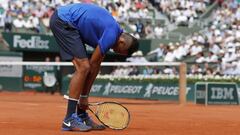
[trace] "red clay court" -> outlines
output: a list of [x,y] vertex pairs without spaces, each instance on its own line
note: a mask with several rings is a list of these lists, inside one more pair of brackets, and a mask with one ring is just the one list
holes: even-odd
[[206,107],[202,105],[197,105],[190,103],[184,106],[173,103],[163,103],[159,101],[153,101],[126,99],[96,98],[94,97],[90,98],[90,102],[103,101],[117,101],[124,104],[129,110],[131,114],[131,121],[129,127],[124,130],[114,130],[108,129],[103,131],[77,132],[64,132],[60,130],[62,120],[65,114],[66,102],[63,98],[63,96],[57,95],[49,95],[44,93],[24,92],[17,93],[13,92],[0,92],[0,135],[75,135],[79,134],[92,135],[111,135],[115,134],[124,135],[240,135],[240,106],[210,106]]

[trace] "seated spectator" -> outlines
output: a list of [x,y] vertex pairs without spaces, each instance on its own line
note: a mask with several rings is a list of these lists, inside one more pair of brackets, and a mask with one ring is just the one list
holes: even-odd
[[198,64],[194,64],[191,66],[190,73],[191,74],[195,75],[198,74],[202,74],[203,71],[202,70]]
[[144,56],[143,55],[142,51],[138,51],[134,53],[133,53],[131,57],[127,58],[126,61],[131,62],[148,62]]
[[196,61],[195,59],[196,63],[202,63],[206,62],[204,55],[204,53],[203,52],[199,52],[196,56]]
[[137,67],[135,66],[133,66],[131,71],[130,71],[129,75],[139,75],[140,73]]
[[152,75],[154,72],[153,68],[150,66],[146,66],[143,71],[143,75]]
[[31,14],[33,15],[29,17],[25,25],[25,27],[32,30],[37,33],[41,32],[40,31],[40,25],[39,18],[34,15],[36,14]]
[[33,13],[36,17],[41,18],[42,18],[44,14],[44,10],[42,10],[40,6],[38,7],[37,8]]
[[150,39],[154,37],[153,29],[150,22],[148,22],[144,30],[145,32],[146,37],[144,38],[149,39]]
[[33,18],[31,17],[29,17],[25,24],[25,26],[28,30],[29,29],[33,30],[34,28]]
[[139,19],[138,22],[134,25],[136,25],[137,31],[136,29],[137,33],[141,36],[139,37],[144,37],[145,33],[144,35],[144,25]]
[[49,31],[50,33],[50,29],[49,24],[50,18],[47,13],[45,13],[42,18],[42,22],[45,27],[46,27],[48,33]]
[[175,67],[171,67],[167,66],[163,69],[163,74],[176,75],[177,73],[177,71]]
[[22,15],[19,15],[15,20],[14,18],[13,24],[15,28],[16,26],[16,29],[23,28],[24,28],[26,23],[25,20],[24,20]]
[[209,51],[215,53],[213,54],[218,55],[219,54],[221,49],[219,45],[215,44],[210,44],[209,47]]
[[165,54],[164,53],[166,52],[166,48],[164,44],[160,44],[159,47],[149,52],[148,55],[156,54],[156,59],[157,61],[162,58]]
[[188,20],[187,16],[186,16],[182,13],[180,13],[180,15],[176,17],[175,23],[178,25],[183,26],[188,26]]
[[203,49],[201,45],[197,44],[193,45],[192,45],[190,49],[190,55],[193,56],[203,51]]
[[218,57],[212,52],[208,52],[208,55],[205,59],[205,61],[210,63],[213,62],[215,63],[218,62]]
[[235,52],[225,52],[223,59],[222,57],[222,62],[225,63],[227,63],[235,61],[237,58],[237,54],[236,56]]
[[164,58],[164,62],[174,62],[176,58],[175,57],[173,52],[174,50],[174,46],[172,45],[171,44],[167,51],[166,56]]
[[189,51],[190,45],[189,45],[185,43],[182,44],[178,47],[179,53],[180,51],[183,57],[188,55]]
[[155,38],[161,38],[163,35],[163,29],[160,25],[159,23],[157,26],[155,26],[154,30]]
[[179,46],[181,45],[177,42],[175,45],[175,48],[173,53],[175,57],[177,60],[181,60],[185,55],[186,57],[186,54],[184,50],[182,49],[184,48]]

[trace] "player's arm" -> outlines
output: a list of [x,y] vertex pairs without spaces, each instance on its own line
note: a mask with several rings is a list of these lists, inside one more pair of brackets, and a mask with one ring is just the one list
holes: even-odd
[[102,55],[100,49],[99,45],[98,45],[92,55],[90,61],[90,67],[91,65],[90,71],[87,77],[85,82],[83,91],[82,91],[81,95],[88,95],[92,86],[92,85],[95,80],[98,73],[100,69],[101,62],[103,61],[104,55]]

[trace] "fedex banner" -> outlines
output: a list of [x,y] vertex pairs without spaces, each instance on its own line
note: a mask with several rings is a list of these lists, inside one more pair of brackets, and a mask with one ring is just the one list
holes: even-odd
[[[34,34],[16,33],[11,33],[3,32],[2,34],[5,41],[9,44],[10,50],[15,51],[19,51],[46,52],[59,52],[59,47],[56,42],[54,36],[50,35]],[[145,54],[149,52],[150,51],[151,41],[152,40],[140,40],[140,44],[139,49]],[[86,45],[86,50],[90,53],[95,49],[91,47]],[[107,53],[110,54],[115,55],[115,53],[111,52]]]
[[58,52],[59,48],[53,36],[36,34],[11,33],[4,33],[6,32],[2,33],[3,37],[9,45],[10,49],[16,51],[29,51],[46,52]]

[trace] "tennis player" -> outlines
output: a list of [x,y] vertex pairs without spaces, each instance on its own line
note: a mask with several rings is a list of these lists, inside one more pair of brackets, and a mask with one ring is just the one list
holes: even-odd
[[[72,4],[60,7],[55,11],[50,20],[50,27],[57,42],[60,47],[60,55],[63,60],[71,60],[75,67],[75,72],[70,82],[69,91],[69,97],[68,103],[67,112],[62,124],[62,130],[67,131],[77,130],[82,131],[88,131],[92,129],[101,130],[105,128],[104,126],[96,123],[89,117],[86,111],[88,108],[88,96],[92,85],[99,71],[100,65],[105,55],[111,48],[117,53],[124,55],[130,55],[138,49],[138,40],[126,32],[125,34],[119,25],[108,11],[96,5],[90,4],[79,4]],[[85,44],[86,44],[96,49],[93,51],[91,58],[88,58],[87,53],[85,48]]]

